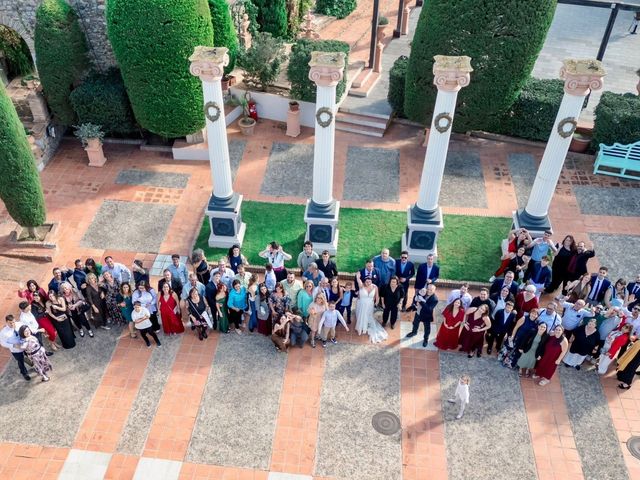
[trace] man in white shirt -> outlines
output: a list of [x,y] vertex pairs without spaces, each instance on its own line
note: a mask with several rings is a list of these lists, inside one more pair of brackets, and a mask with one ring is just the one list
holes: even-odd
[[[38,339],[40,345],[44,347],[43,338],[43,333],[46,333],[45,329],[40,327],[36,319],[31,310],[31,305],[27,301],[23,301],[19,303],[19,308],[21,312],[19,318],[19,322],[20,324],[28,326],[33,335]],[[49,356],[53,355],[53,351],[46,351],[46,355]]]
[[447,305],[451,304],[455,299],[460,298],[462,305],[465,310],[469,307],[473,299],[471,295],[468,292],[469,285],[467,283],[463,283],[459,289],[452,290],[447,300]]
[[301,271],[301,272],[305,272],[309,264],[313,262],[317,262],[319,260],[319,256],[313,249],[313,244],[309,241],[305,241],[303,245],[303,251],[298,255],[297,260],[297,264]]
[[212,277],[216,273],[220,273],[220,281],[227,286],[228,291],[230,291],[232,287],[232,283],[235,278],[235,272],[231,269],[226,267],[226,258],[222,257],[218,263],[218,267],[212,270],[211,273]]
[[291,300],[291,305],[293,306],[297,305],[297,297],[299,292],[303,287],[302,282],[296,279],[294,273],[288,271],[286,279],[280,282],[283,287],[285,292]]
[[102,273],[110,272],[115,280],[117,280],[120,284],[129,282],[132,277],[131,271],[124,265],[120,263],[115,262],[111,256],[108,256],[104,258],[105,263],[102,268]]
[[28,373],[24,361],[25,355],[23,350],[16,347],[22,341],[19,335],[19,329],[22,325],[22,323],[16,321],[12,314],[5,317],[6,325],[0,332],[0,345],[3,347],[8,349],[18,364],[20,372],[25,380],[32,380]]
[[182,285],[186,285],[188,281],[188,272],[186,266],[180,262],[180,255],[174,253],[171,258],[173,263],[166,268],[171,272],[173,277],[180,281]]
[[151,320],[150,319],[151,315],[148,309],[142,306],[140,302],[136,301],[134,304],[134,309],[132,313],[132,320],[136,328],[140,333],[148,349],[151,345],[149,339],[147,338],[147,334],[151,335],[159,348],[161,344],[156,334],[153,329]]
[[562,319],[562,326],[565,330],[565,335],[568,340],[570,340],[574,330],[582,323],[583,319],[594,317],[596,314],[585,308],[586,304],[584,300],[578,299],[575,303],[565,302],[562,305],[564,309]]
[[537,320],[538,324],[543,323],[547,324],[547,332],[553,332],[555,327],[562,324],[562,320],[561,316],[557,312],[557,305],[555,302],[551,302],[544,308],[539,309],[539,316]]

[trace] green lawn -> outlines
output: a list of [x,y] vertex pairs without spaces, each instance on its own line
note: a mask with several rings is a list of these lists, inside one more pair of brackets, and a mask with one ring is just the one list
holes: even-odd
[[[485,217],[444,215],[445,227],[438,238],[438,262],[441,266],[441,278],[454,280],[487,281],[499,264],[501,240],[505,237],[511,227],[512,219],[503,217]],[[354,272],[361,268],[367,259],[379,253],[382,248],[388,247],[393,257],[398,258],[401,248],[401,237],[406,227],[406,212],[341,208],[340,215],[338,252],[336,262],[340,271]],[[270,242],[274,240],[282,244],[285,251],[294,257],[287,265],[295,268],[295,260],[302,249],[305,233],[304,206],[298,205],[245,201],[243,205],[242,216],[247,228],[242,250],[251,265],[264,265],[264,260],[257,255]],[[206,216],[195,246],[204,249],[209,260],[214,260],[227,251],[208,247],[209,225]]]

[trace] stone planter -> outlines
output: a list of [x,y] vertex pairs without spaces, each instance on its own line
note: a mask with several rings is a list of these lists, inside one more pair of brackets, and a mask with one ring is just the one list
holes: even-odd
[[583,153],[587,151],[592,140],[592,137],[584,134],[578,133],[574,133],[573,137],[571,141],[569,150],[576,153]]
[[387,25],[378,25],[377,28],[377,41],[380,42],[385,38],[385,32]]
[[94,167],[102,167],[106,163],[106,159],[103,152],[102,142],[97,138],[87,139],[87,146],[85,147],[89,160],[88,165]]
[[228,76],[223,76],[221,80],[221,87],[223,92],[227,92],[229,88],[230,84],[230,80]]
[[30,238],[30,233],[28,228],[17,225],[10,233],[8,238],[9,242],[12,246],[26,248],[32,248],[55,249],[58,237],[59,223],[57,222],[49,222],[35,228],[35,232],[38,238]]
[[289,104],[289,110],[293,112],[295,112],[299,111],[299,103],[296,101],[290,101]]
[[253,118],[247,117],[243,117],[238,121],[238,125],[240,128],[243,135],[248,136],[253,135],[256,122]]

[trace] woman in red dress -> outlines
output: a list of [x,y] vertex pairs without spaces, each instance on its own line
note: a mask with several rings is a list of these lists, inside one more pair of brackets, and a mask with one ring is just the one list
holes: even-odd
[[549,383],[562,359],[565,355],[569,347],[568,341],[564,335],[564,330],[561,325],[556,326],[546,344],[544,352],[541,359],[536,363],[536,374],[531,378],[535,379],[540,378],[539,386],[543,386]]
[[530,244],[532,240],[530,235],[526,229],[517,229],[512,231],[511,231],[507,239],[507,251],[501,259],[501,264],[494,274],[494,277],[502,276],[506,271],[519,248]]
[[517,312],[517,318],[519,319],[532,310],[539,308],[539,304],[536,295],[536,287],[533,285],[527,285],[524,290],[520,292],[516,295],[515,304],[515,309]]
[[165,282],[162,287],[162,292],[158,300],[158,309],[161,315],[163,330],[165,334],[170,335],[184,332],[184,326],[181,320],[179,308],[179,301],[177,295],[172,291],[168,282]]
[[44,302],[48,301],[48,297],[46,292],[41,288],[35,280],[27,280],[26,286],[21,282],[19,283],[18,290],[18,296],[26,300],[31,304],[34,299],[34,294],[38,293],[40,295],[40,299]]
[[437,335],[434,345],[439,349],[443,350],[456,349],[458,345],[459,339],[460,325],[463,323],[465,314],[460,298],[456,298],[453,302],[446,306],[442,314],[444,318]]
[[473,352],[475,349],[477,357],[481,357],[481,353],[484,342],[485,331],[491,327],[491,322],[489,316],[489,308],[487,304],[482,304],[478,307],[472,307],[466,310],[466,319],[464,323],[460,337],[461,350],[467,353],[469,358],[473,357]]

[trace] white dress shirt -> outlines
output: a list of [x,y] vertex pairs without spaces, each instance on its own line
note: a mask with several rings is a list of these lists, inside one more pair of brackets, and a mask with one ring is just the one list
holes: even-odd
[[5,348],[9,349],[13,353],[20,353],[24,351],[20,348],[16,346],[22,342],[19,336],[18,332],[20,328],[23,324],[17,320],[13,329],[6,325],[0,332],[0,345]]

